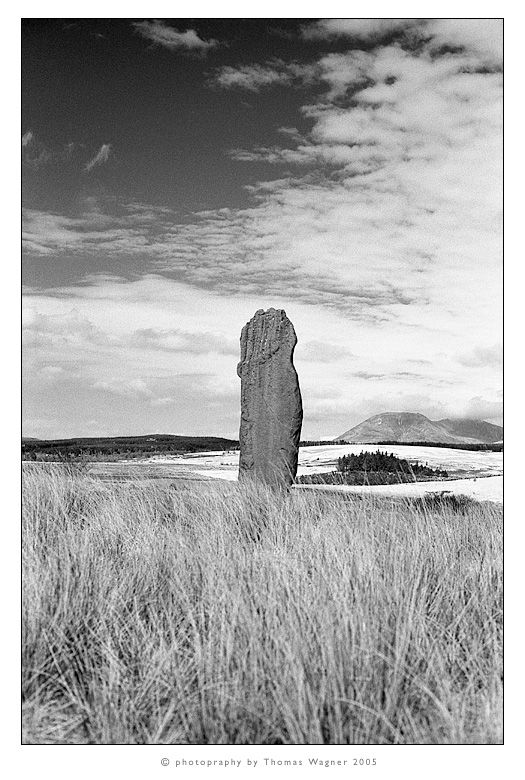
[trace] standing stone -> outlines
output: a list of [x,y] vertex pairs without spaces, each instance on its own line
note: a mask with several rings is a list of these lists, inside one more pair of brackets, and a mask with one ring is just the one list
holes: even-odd
[[301,396],[297,373],[293,364],[293,353],[297,340],[294,328],[284,310],[271,308],[266,312],[260,309],[241,331],[241,359],[236,370],[241,380],[241,406],[239,479],[256,479],[277,487],[284,487],[293,484],[297,471],[299,444],[303,413]]

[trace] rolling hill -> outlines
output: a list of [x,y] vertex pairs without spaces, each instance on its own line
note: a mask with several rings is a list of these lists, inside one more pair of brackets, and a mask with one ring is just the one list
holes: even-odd
[[238,448],[238,441],[219,437],[182,436],[163,434],[151,434],[146,436],[126,437],[100,437],[53,440],[40,440],[25,436],[22,440],[22,454],[25,459],[34,459],[39,456],[65,458],[86,456],[102,458],[108,456],[139,457],[143,455],[197,452],[212,450],[226,450]]
[[503,438],[503,427],[483,421],[474,419],[444,419],[437,422],[437,424],[443,427],[454,435],[458,436],[471,438],[486,443],[493,443],[500,442]]
[[438,421],[432,421],[424,415],[417,413],[401,412],[397,413],[384,413],[373,416],[336,437],[335,441],[346,441],[356,443],[397,442],[423,442],[447,444],[490,444],[503,439],[503,428],[480,420],[460,419],[446,419]]

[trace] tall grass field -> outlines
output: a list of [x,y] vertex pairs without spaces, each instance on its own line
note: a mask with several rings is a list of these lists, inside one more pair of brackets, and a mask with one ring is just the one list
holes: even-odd
[[281,494],[259,486],[218,483],[162,485],[139,480],[113,484],[65,468],[49,466],[25,470],[23,526],[23,652],[24,742],[28,744],[398,744],[499,743],[502,739],[502,633],[501,508],[488,504],[411,501],[296,490]]

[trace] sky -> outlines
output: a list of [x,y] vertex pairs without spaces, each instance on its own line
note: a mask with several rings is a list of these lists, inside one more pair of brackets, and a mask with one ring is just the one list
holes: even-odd
[[501,424],[502,298],[502,21],[498,19],[24,19],[22,39],[23,364],[23,435],[47,438],[165,433],[237,437],[240,417],[239,340],[241,328],[259,308],[285,308],[298,336],[295,358],[304,405],[303,439],[334,437],[373,414],[391,411],[417,411],[433,419],[466,416]]

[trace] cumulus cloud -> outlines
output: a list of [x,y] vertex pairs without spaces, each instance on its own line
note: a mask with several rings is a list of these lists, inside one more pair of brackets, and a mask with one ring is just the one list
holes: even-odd
[[135,29],[145,38],[160,46],[173,50],[182,50],[202,53],[219,44],[216,40],[204,40],[199,37],[195,30],[191,29],[181,32],[174,28],[167,25],[161,20],[156,19],[152,21],[145,21],[134,24]]
[[107,162],[112,152],[111,144],[103,144],[98,151],[94,157],[86,164],[85,169],[87,171],[91,171],[94,167],[98,166]]

